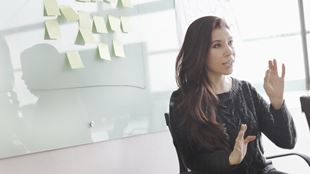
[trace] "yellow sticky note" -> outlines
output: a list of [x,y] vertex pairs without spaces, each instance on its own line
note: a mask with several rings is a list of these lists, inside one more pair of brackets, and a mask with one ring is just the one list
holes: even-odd
[[50,39],[54,40],[55,39],[59,39],[61,37],[60,32],[58,21],[55,19],[50,19],[45,21],[45,39]]
[[60,9],[62,14],[68,22],[71,22],[76,21],[80,18],[79,17],[75,11],[74,11],[72,7],[68,6],[60,6]]
[[100,43],[98,46],[99,54],[101,59],[107,60],[111,61],[111,58],[109,50],[108,45],[104,43]]
[[84,68],[84,65],[78,51],[67,51],[66,54],[70,65],[72,69],[80,69]]
[[122,43],[116,40],[113,40],[113,47],[115,55],[115,56],[120,57],[125,57],[125,55],[124,48]]
[[129,8],[133,6],[131,0],[121,0],[122,6],[124,7],[128,7]]
[[95,40],[93,36],[91,31],[87,29],[83,28],[80,28],[80,29],[77,36],[76,41],[75,43],[78,44],[85,45],[87,43],[95,43]]
[[90,2],[90,0],[77,0],[75,1],[82,2]]
[[99,16],[93,16],[94,23],[93,27],[94,25],[94,32],[101,33],[108,33],[107,29],[106,24],[103,17]]
[[121,16],[120,21],[121,19],[121,26],[122,30],[124,33],[128,33],[129,32],[131,27],[130,24],[130,18],[129,17]]
[[80,10],[78,14],[79,18],[79,24],[80,28],[83,28],[91,30],[92,24],[91,18],[89,13],[87,12],[81,11]]
[[113,31],[120,31],[120,19],[117,17],[109,15],[108,18],[110,26],[110,29]]
[[59,8],[56,0],[44,0],[44,16],[56,16],[60,15]]

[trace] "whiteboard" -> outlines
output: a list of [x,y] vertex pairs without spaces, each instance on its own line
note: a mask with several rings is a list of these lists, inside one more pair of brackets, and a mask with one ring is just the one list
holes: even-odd
[[[88,11],[95,15],[100,15],[106,17],[110,15],[119,16],[123,15],[131,17],[132,29],[129,33],[119,33],[111,32],[101,35],[95,35],[97,43],[101,41],[107,43],[111,53],[112,61],[103,60],[99,58],[97,45],[77,45],[73,42],[76,38],[78,25],[76,22],[68,23],[59,18],[59,23],[62,36],[60,40],[44,40],[44,21],[48,18],[43,16],[43,2],[17,0],[8,3],[7,7],[0,10],[0,122],[0,158],[3,158],[92,143],[159,131],[166,129],[163,115],[168,109],[168,104],[171,92],[176,88],[174,77],[174,64],[178,49],[175,19],[174,4],[172,0],[136,0],[132,8],[121,8],[119,3],[115,4],[110,4],[102,2],[90,3],[79,3],[73,0],[57,0],[58,4],[70,5],[76,10]],[[71,69],[65,52],[69,50],[78,50],[85,67],[84,69]],[[115,37],[124,43],[125,59],[114,56],[111,44]]]

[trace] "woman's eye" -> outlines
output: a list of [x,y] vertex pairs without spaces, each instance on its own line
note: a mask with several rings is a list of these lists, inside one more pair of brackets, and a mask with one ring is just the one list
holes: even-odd
[[233,45],[233,40],[230,40],[228,43],[230,46]]
[[217,48],[221,47],[221,44],[215,44],[214,43],[213,48]]

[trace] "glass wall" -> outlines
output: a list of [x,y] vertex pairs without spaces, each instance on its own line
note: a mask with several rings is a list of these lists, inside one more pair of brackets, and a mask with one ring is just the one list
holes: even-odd
[[298,1],[293,0],[285,1],[276,0],[272,1],[264,0],[251,1],[233,0],[232,4],[236,20],[237,41],[236,50],[237,57],[234,75],[242,79],[245,79],[253,83],[260,90],[262,90],[263,77],[268,66],[268,60],[277,59],[279,63],[284,63],[286,66],[286,91],[293,91],[305,89],[305,78],[303,52],[300,31]]
[[307,52],[308,58],[309,60],[310,40],[310,1],[303,1],[304,13],[305,26],[306,30],[307,46]]

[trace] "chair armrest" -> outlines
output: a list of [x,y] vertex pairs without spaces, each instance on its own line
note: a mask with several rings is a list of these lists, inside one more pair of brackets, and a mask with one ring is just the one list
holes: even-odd
[[286,153],[288,154],[283,154],[271,156],[266,157],[266,159],[271,159],[281,157],[289,156],[293,155],[301,157],[303,160],[304,158],[304,160],[308,165],[310,168],[310,157],[304,154],[298,153]]

